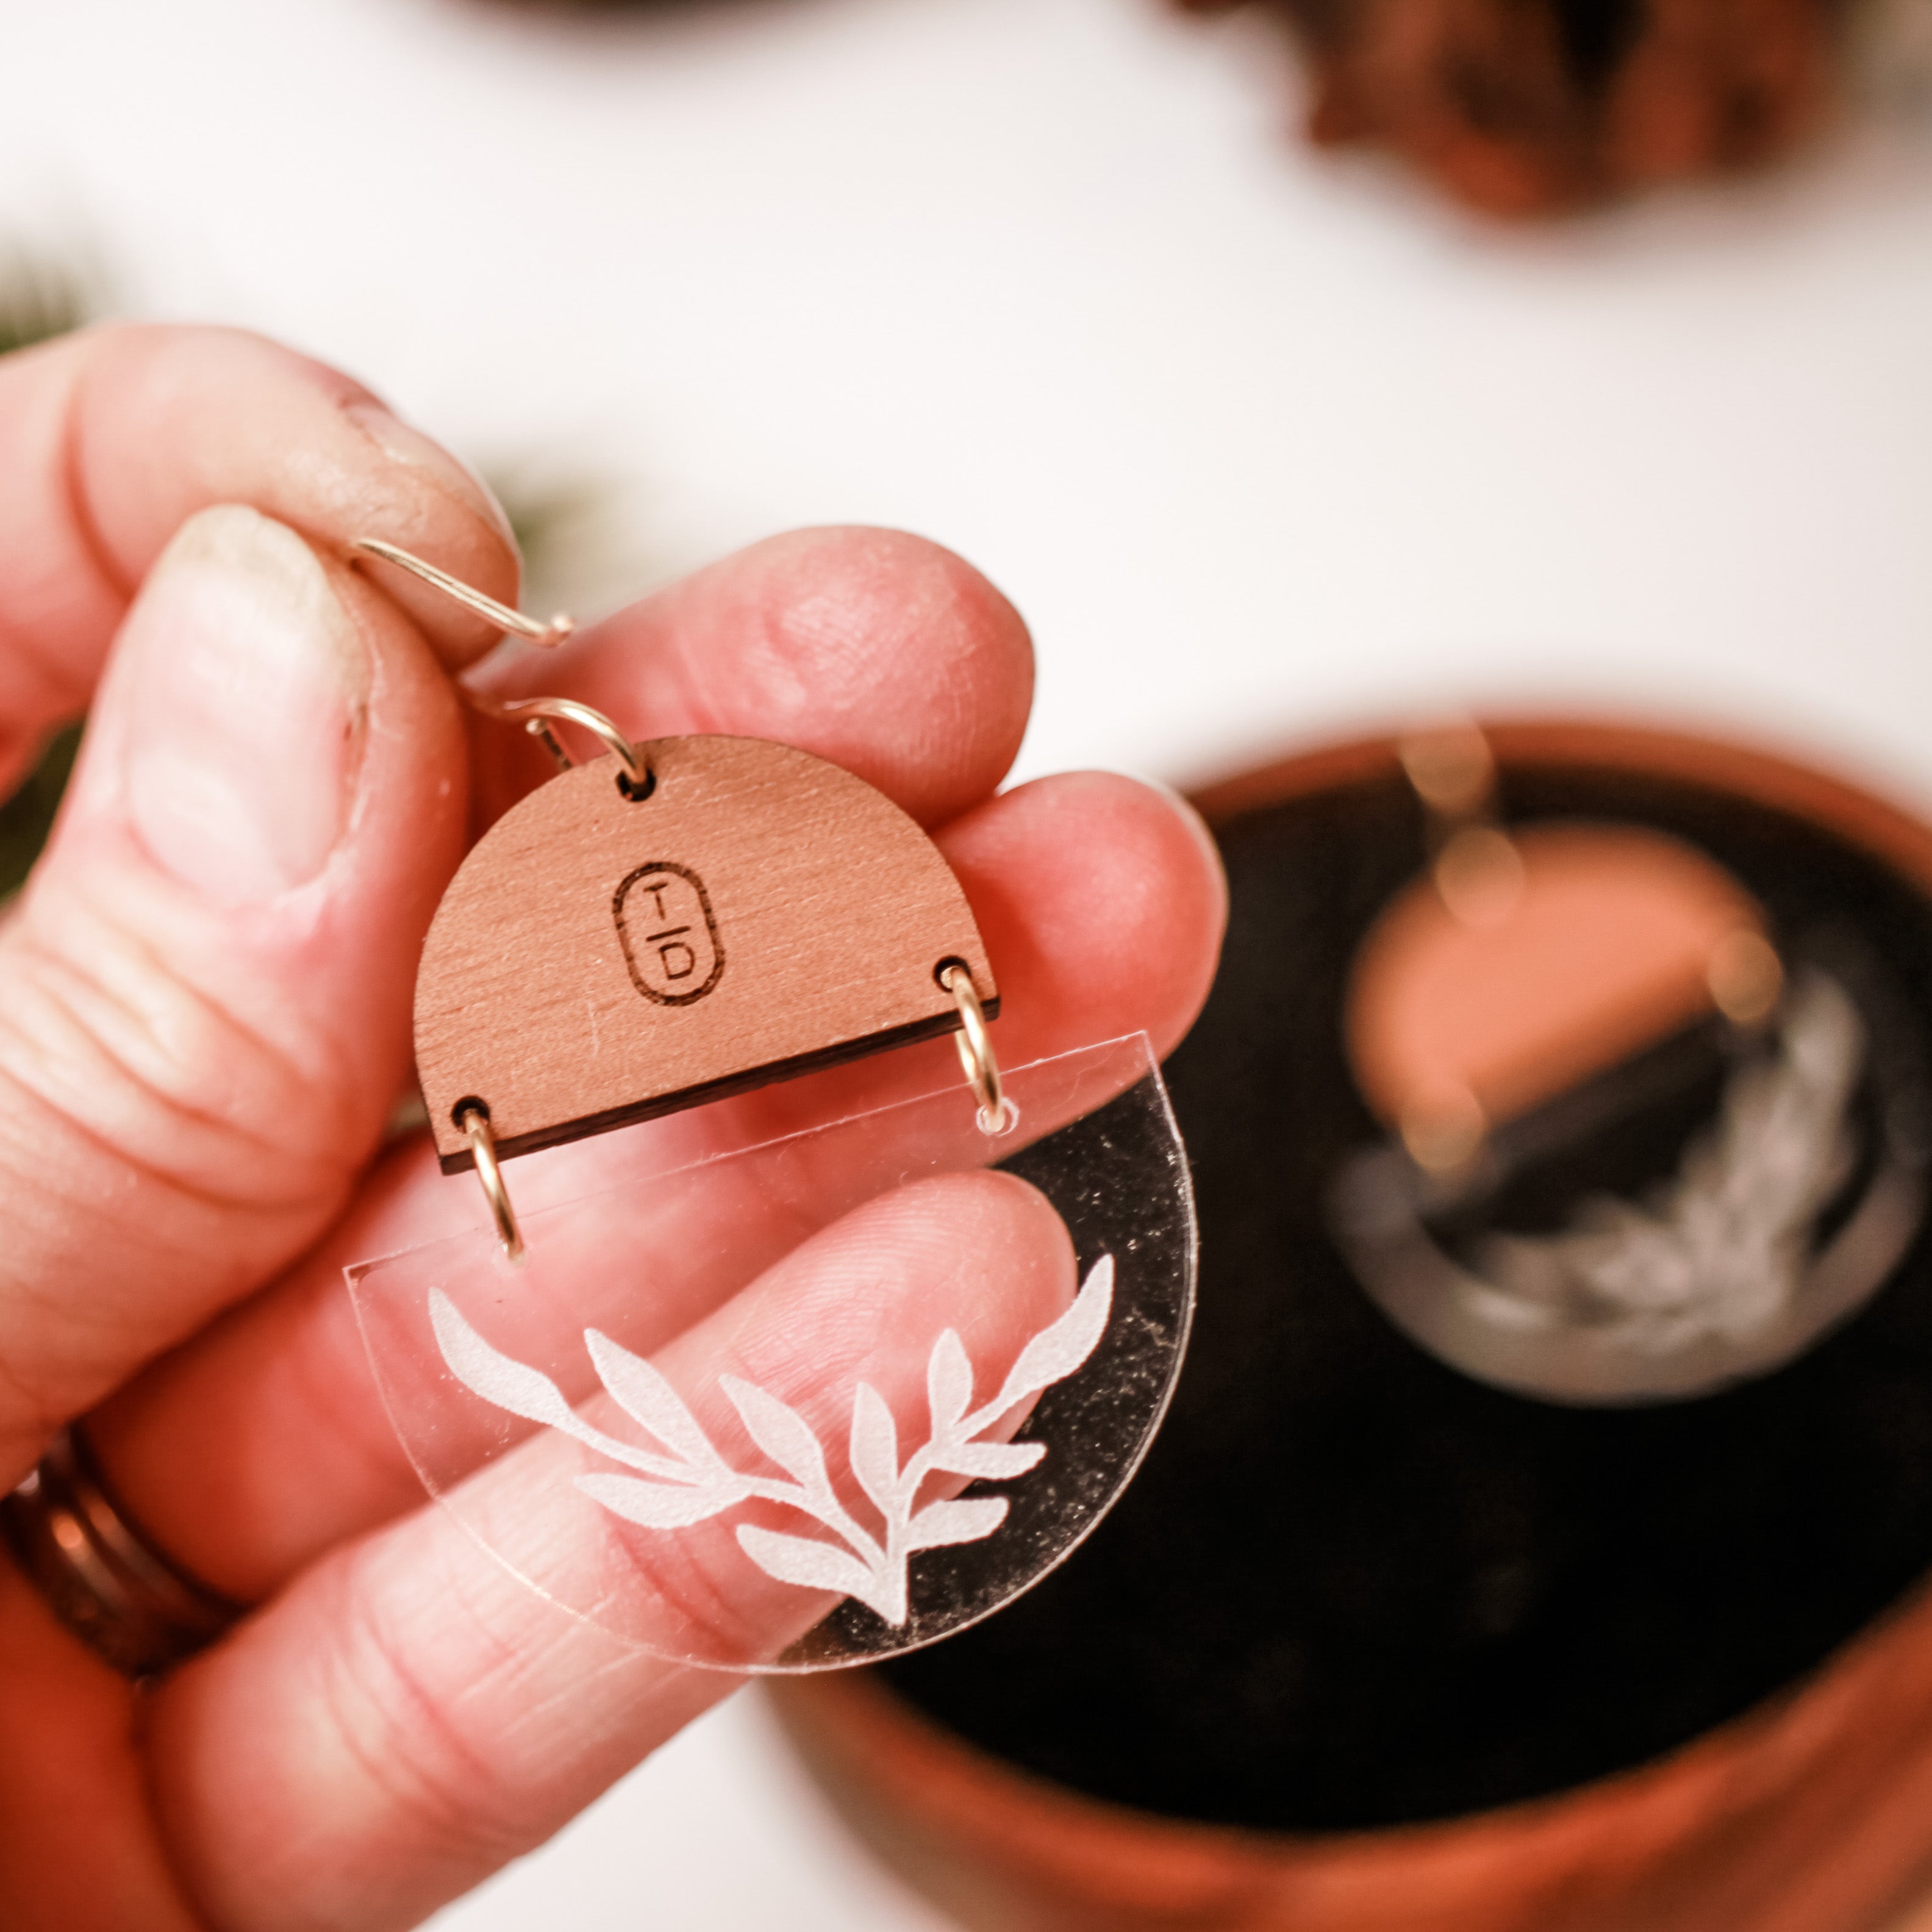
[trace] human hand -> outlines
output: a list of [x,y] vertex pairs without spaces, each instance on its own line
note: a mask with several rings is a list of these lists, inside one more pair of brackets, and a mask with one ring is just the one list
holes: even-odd
[[[23,1478],[56,1429],[81,1415],[112,1490],[154,1544],[214,1588],[259,1607],[215,1646],[137,1692],[68,1632],[12,1565],[0,1561],[0,1917],[14,1932],[267,1932],[407,1926],[549,1834],[735,1682],[628,1649],[526,1590],[424,1499],[380,1406],[340,1276],[343,1264],[476,1223],[474,1188],[441,1178],[422,1136],[385,1147],[383,1125],[408,1080],[413,968],[430,914],[470,840],[548,770],[519,734],[469,722],[447,677],[492,641],[474,622],[344,563],[351,538],[379,535],[513,602],[518,565],[502,518],[470,475],[344,378],[256,339],[219,331],[107,329],[0,361],[0,784],[17,781],[48,727],[92,705],[88,732],[56,835],[0,935],[0,1486]],[[929,543],[878,530],[826,530],[763,543],[616,616],[520,676],[599,706],[637,736],[716,730],[784,740],[857,772],[931,829],[970,897],[1006,1000],[995,1040],[1009,1064],[1138,1028],[1170,1047],[1204,997],[1223,910],[1219,867],[1198,824],[1162,794],[1104,775],[1059,777],[994,796],[1025,725],[1031,650],[1017,615],[973,570]],[[829,1294],[854,1262],[1010,1349],[1040,1315],[1010,1281],[1066,1282],[1065,1234],[1036,1196],[990,1173],[876,1203],[814,1237],[740,1298]],[[554,1176],[621,1172],[625,1136],[540,1156]],[[957,1076],[944,1040],[895,1058],[908,1091]],[[678,1310],[699,1349],[731,1309]]]

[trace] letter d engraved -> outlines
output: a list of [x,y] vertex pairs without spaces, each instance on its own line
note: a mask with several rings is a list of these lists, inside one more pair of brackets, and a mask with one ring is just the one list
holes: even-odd
[[655,1003],[672,1006],[689,1005],[714,989],[722,974],[725,958],[707,892],[696,872],[671,862],[654,862],[629,872],[613,894],[613,914],[631,978],[639,992]]

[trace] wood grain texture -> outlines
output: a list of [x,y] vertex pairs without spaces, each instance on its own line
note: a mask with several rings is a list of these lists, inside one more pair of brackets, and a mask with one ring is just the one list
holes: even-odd
[[656,782],[648,798],[626,797],[608,755],[562,775],[519,802],[474,848],[446,892],[425,942],[415,993],[418,1072],[444,1172],[474,1164],[454,1110],[472,1096],[484,1102],[500,1156],[529,1152],[957,1028],[956,1006],[935,976],[946,961],[965,962],[990,1016],[998,1010],[997,988],[970,907],[945,860],[917,824],[862,779],[797,749],[755,739],[698,736],[656,740],[645,747]]

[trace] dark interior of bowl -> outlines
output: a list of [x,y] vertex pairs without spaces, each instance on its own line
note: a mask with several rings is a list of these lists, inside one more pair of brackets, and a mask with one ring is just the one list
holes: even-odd
[[[1329,1234],[1327,1196],[1339,1162],[1378,1136],[1346,1068],[1339,1022],[1350,958],[1376,912],[1423,862],[1423,828],[1413,796],[1395,776],[1250,810],[1219,829],[1233,892],[1227,950],[1207,1012],[1167,1070],[1198,1186],[1202,1245],[1198,1323],[1173,1412],[1142,1474],[1113,1514],[1064,1567],[1005,1612],[954,1640],[880,1666],[892,1685],[936,1719],[1012,1763],[1093,1796],[1181,1817],[1296,1831],[1359,1828],[1450,1816],[1562,1790],[1664,1754],[1802,1678],[1932,1567],[1932,1246],[1923,1230],[1876,1299],[1792,1364],[1720,1394],[1645,1408],[1568,1408],[1498,1391],[1443,1366],[1395,1330],[1356,1285]],[[1932,976],[1932,905],[1904,878],[1826,830],[1754,802],[1649,776],[1534,768],[1502,774],[1509,818],[1619,819],[1661,826],[1729,866],[1768,907],[1781,944],[1861,960],[1894,1016],[1878,1053],[1917,1056]],[[1682,1121],[1655,1152],[1660,1172],[1681,1148]]]

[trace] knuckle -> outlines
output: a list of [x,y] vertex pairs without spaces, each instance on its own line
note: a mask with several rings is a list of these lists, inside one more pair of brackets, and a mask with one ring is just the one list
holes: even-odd
[[[394,1627],[383,1614],[383,1594],[359,1591],[352,1575],[344,1574],[338,1588],[337,1640],[322,1696],[328,1721],[384,1819],[386,1835],[400,1838],[418,1860],[426,1856],[466,1871],[488,1870],[529,1849],[532,1834],[520,1819],[516,1791],[500,1750],[468,1734],[458,1714],[465,1708],[488,1708],[491,1688],[517,1672],[518,1656],[468,1605],[458,1579],[432,1594],[439,1607],[434,1646],[411,1640],[422,1625]],[[452,1658],[462,1660],[461,1685],[440,1681]]]
[[13,922],[0,949],[0,1080],[14,1090],[16,1104],[5,1111],[30,1153],[69,1138],[170,1190],[218,1208],[294,1208],[339,1190],[362,1150],[348,1145],[346,1123],[330,1118],[330,1082],[300,1063],[288,1044],[248,1024],[222,1001],[196,986],[160,952],[93,909],[69,903],[52,922],[27,912]]

